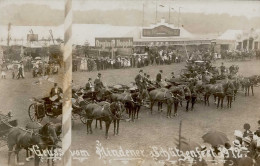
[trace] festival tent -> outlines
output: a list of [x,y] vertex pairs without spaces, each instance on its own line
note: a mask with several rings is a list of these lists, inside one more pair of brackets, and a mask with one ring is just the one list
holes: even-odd
[[95,46],[95,38],[105,38],[124,37],[132,37],[137,36],[136,31],[138,34],[138,27],[128,26],[116,26],[105,24],[74,24],[72,28],[73,38],[72,40],[73,44],[78,45],[84,45],[86,41],[91,45],[89,46]]

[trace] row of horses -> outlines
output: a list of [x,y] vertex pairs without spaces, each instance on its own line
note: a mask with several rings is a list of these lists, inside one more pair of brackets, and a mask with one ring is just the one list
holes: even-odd
[[[162,105],[165,104],[167,109],[167,118],[172,118],[172,108],[174,111],[173,116],[178,116],[178,107],[184,102],[186,102],[186,111],[189,111],[191,102],[191,108],[192,110],[198,97],[204,99],[204,104],[208,106],[210,105],[210,96],[214,96],[214,100],[218,108],[223,108],[223,103],[225,96],[227,99],[227,107],[231,109],[232,101],[236,99],[236,95],[240,90],[244,90],[245,96],[249,95],[250,88],[253,96],[254,94],[253,87],[258,85],[260,81],[260,76],[256,75],[246,77],[231,75],[223,80],[218,80],[214,83],[207,84],[194,79],[184,82],[180,78],[168,79],[166,84],[162,84],[161,87],[157,87],[153,84],[149,85],[146,89],[139,90],[125,85],[120,85],[124,90],[121,92],[115,91],[110,88],[101,89],[95,96],[95,101],[91,100],[87,100],[88,95],[80,90],[76,91],[79,102],[78,110],[79,109],[83,112],[86,119],[87,127],[87,133],[92,133],[91,125],[93,120],[99,120],[102,127],[101,121],[106,122],[106,138],[108,138],[108,131],[111,123],[114,122],[114,135],[117,135],[119,131],[119,121],[126,118],[124,113],[128,113],[128,119],[133,121],[138,118],[138,116],[141,106],[145,106],[149,103],[150,112],[153,113],[153,107],[155,103],[158,103],[158,111],[162,111]],[[120,87],[118,84],[114,87]],[[96,128],[97,126],[97,121],[96,122]]]

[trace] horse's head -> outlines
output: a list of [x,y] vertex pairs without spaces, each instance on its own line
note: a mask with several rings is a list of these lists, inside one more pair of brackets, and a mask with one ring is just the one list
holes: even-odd
[[139,93],[139,97],[142,99],[144,99],[148,97],[149,97],[149,93],[147,89],[144,89],[143,91]]
[[56,130],[54,125],[50,123],[46,123],[39,131],[39,133],[42,137],[44,141],[48,144],[56,144],[58,141],[59,140],[57,136]]
[[260,75],[258,75],[257,74],[256,79],[257,84],[260,83]]
[[121,117],[124,111],[126,110],[124,104],[123,103],[118,101],[119,102],[114,102],[110,104],[110,109],[113,114],[117,117]]

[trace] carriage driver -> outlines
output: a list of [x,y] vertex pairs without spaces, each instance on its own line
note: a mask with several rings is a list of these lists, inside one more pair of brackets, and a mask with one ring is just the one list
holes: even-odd
[[161,81],[162,83],[162,75],[163,71],[161,70],[159,70],[159,72],[156,76],[156,83],[159,88],[160,86]]
[[51,90],[50,95],[50,99],[52,102],[52,104],[54,104],[58,105],[58,108],[57,109],[53,109],[53,113],[55,114],[59,114],[57,115],[61,114],[62,106],[62,102],[60,101],[62,98],[63,92],[61,88],[57,86],[59,85],[56,83],[54,83],[54,87]]
[[135,78],[135,82],[140,92],[142,92],[143,88],[142,84],[143,82],[143,71],[142,68],[139,72],[139,73]]
[[[59,101],[62,97],[63,92],[61,88],[57,86],[59,85],[56,83],[54,83],[54,86],[51,90],[50,94],[50,98],[53,98],[52,102],[53,101]],[[57,97],[53,97],[56,95],[57,95]]]
[[101,73],[98,73],[98,77],[95,79],[94,83],[94,87],[95,91],[98,91],[98,93],[101,89],[105,88],[102,81],[101,80]]
[[88,91],[94,91],[94,86],[92,82],[91,83],[92,80],[93,79],[89,78],[87,83],[85,87],[85,90]]

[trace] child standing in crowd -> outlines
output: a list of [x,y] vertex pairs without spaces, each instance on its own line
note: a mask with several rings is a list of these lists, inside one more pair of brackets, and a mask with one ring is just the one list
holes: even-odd
[[16,70],[12,69],[12,79],[16,78],[15,77],[15,71]]
[[6,79],[6,73],[4,69],[2,69],[1,76],[2,79]]

